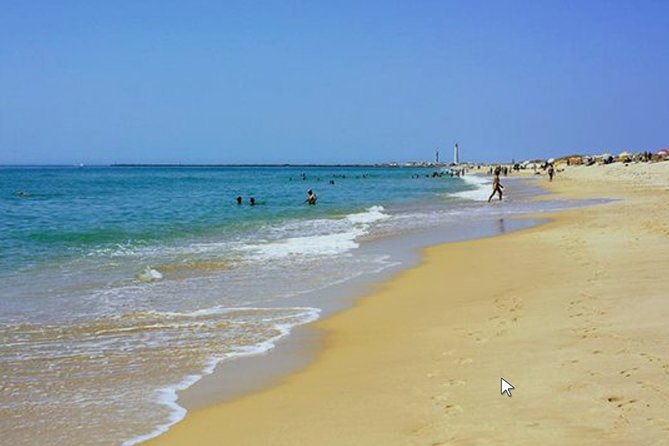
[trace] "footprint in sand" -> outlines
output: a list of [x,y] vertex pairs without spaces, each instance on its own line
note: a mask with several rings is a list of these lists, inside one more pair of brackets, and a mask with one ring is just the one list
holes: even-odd
[[521,299],[514,297],[509,298],[497,298],[493,301],[496,307],[500,310],[507,312],[516,312],[521,310],[523,306],[523,303]]
[[636,405],[638,403],[638,399],[631,399],[621,396],[610,396],[606,398],[607,402],[613,404],[618,408],[623,408]]
[[459,414],[463,412],[463,408],[459,405],[449,401],[447,393],[433,397],[434,403],[444,411],[446,415],[450,416],[454,416]]
[[665,361],[662,357],[643,352],[639,355],[643,357],[648,361],[653,364],[658,366],[662,369],[665,374],[669,375],[669,362]]
[[463,408],[459,405],[455,404],[448,404],[442,407],[447,415],[452,416],[457,415],[463,412]]
[[630,377],[638,372],[639,369],[636,367],[628,369],[619,371],[618,373],[626,377]]
[[569,366],[574,365],[580,362],[581,361],[577,359],[574,359],[565,361],[561,364],[564,368],[564,366]]
[[473,340],[477,343],[483,343],[488,342],[487,338],[483,336],[483,333],[479,330],[475,331],[468,331],[467,333],[468,337],[473,338]]
[[437,406],[443,410],[448,415],[455,415],[463,411],[461,406],[450,401],[450,394],[447,392],[441,393],[443,394],[436,395],[431,398]]
[[597,327],[590,327],[586,328],[580,328],[572,331],[576,334],[582,339],[595,339],[600,337],[598,333],[597,334],[598,330]]
[[572,384],[567,386],[566,389],[567,392],[580,392],[584,390],[585,389],[590,388],[592,387],[592,383],[584,382],[586,383],[582,383]]

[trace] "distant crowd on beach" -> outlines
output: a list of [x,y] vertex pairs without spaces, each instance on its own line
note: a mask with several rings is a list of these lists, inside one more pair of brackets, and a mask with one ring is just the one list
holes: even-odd
[[[511,169],[507,166],[503,166],[499,165],[488,169],[488,175],[493,175],[492,192],[487,201],[491,202],[495,195],[498,195],[499,200],[501,201],[503,197],[503,192],[504,186],[501,184],[500,175],[506,176],[513,171],[519,171],[521,168],[518,163],[514,163]],[[546,171],[550,182],[552,182],[555,174],[555,169],[552,162],[542,163],[541,168]],[[535,173],[538,174],[536,170],[536,166],[534,166]]]
[[[555,159],[528,161],[521,163],[517,163],[512,161],[510,166],[499,165],[494,167],[488,167],[487,173],[494,177],[492,185],[493,191],[488,200],[489,203],[495,195],[499,195],[499,200],[502,200],[504,186],[501,184],[500,175],[505,176],[514,172],[529,169],[533,170],[535,175],[546,174],[550,183],[554,180],[556,173],[564,171],[564,166],[576,166],[581,165],[585,166],[602,165],[606,165],[614,163],[622,163],[625,167],[632,163],[652,163],[664,161],[669,161],[669,149],[660,149],[656,152],[644,151],[633,153],[627,152],[623,152],[616,156],[606,153],[598,155],[573,155]],[[480,170],[482,166],[479,165],[475,167]]]

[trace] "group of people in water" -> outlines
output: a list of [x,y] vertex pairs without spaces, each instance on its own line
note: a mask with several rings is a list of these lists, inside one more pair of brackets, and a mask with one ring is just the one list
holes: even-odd
[[[344,174],[335,174],[331,176],[334,178],[346,179],[348,177]],[[368,174],[363,174],[361,175],[357,175],[350,178],[361,179],[366,179],[368,178]],[[299,177],[302,181],[306,181],[308,178],[306,174],[307,173],[303,173],[299,175]],[[321,177],[316,175],[315,180],[319,182],[321,181]],[[328,181],[330,182],[328,183],[334,185],[336,180],[332,179]],[[289,177],[288,181],[293,181],[293,177]]]
[[[316,205],[318,198],[312,189],[309,189],[303,204],[307,204],[311,206]],[[347,179],[347,175],[343,174],[333,174],[329,182],[330,185],[335,185],[335,179]],[[247,203],[251,206],[263,203],[258,203],[254,197],[250,197]],[[362,174],[349,178],[362,179],[367,179],[369,174]],[[244,200],[242,196],[237,196],[236,201],[237,205],[242,205]],[[298,178],[305,182],[308,178],[306,173],[301,173]],[[321,177],[316,177],[316,181],[321,181]],[[293,177],[289,177],[288,181],[293,181]]]
[[[306,200],[303,202],[309,205],[316,205],[317,201],[317,195],[310,188],[307,192]],[[255,197],[250,197],[248,203],[251,207],[256,205],[256,201]],[[236,201],[237,205],[243,205],[243,196],[237,196]]]
[[[492,185],[492,192],[487,201],[490,202],[497,194],[500,201],[503,199],[504,186],[501,184],[500,177],[501,174],[508,175],[508,167],[497,166],[489,170],[489,173],[495,174]],[[306,198],[303,203],[310,205],[316,205],[317,201],[317,196],[312,189],[308,189]],[[552,164],[548,164],[547,171],[550,180],[552,183],[555,171]],[[456,172],[450,171],[451,176],[455,175],[460,176],[465,174],[464,170]],[[253,207],[256,203],[255,197],[249,197],[249,205]],[[243,203],[243,198],[240,196],[236,196],[236,201],[239,206]],[[444,174],[435,172],[431,177],[439,177]],[[302,173],[302,179],[306,181],[306,175]],[[414,174],[411,178],[418,178],[420,175]],[[333,179],[329,184],[335,184]],[[431,175],[425,175],[429,177]]]
[[[242,205],[243,203],[243,199],[241,196],[237,196],[236,199],[237,206],[238,205]],[[249,204],[250,206],[254,206],[256,203],[256,201],[254,197],[250,197],[249,200]]]

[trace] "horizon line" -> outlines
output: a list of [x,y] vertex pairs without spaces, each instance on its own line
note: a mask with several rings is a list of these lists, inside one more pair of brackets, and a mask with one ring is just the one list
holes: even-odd
[[[22,164],[4,164],[0,163],[0,167],[69,167],[73,168],[96,167],[124,168],[127,167],[366,167],[403,166],[411,165],[418,166],[448,166],[454,163],[442,162],[436,163],[432,161],[387,161],[389,162],[365,163],[104,163],[96,164],[74,163],[34,164],[30,163]],[[458,164],[490,164],[483,162],[462,162]]]

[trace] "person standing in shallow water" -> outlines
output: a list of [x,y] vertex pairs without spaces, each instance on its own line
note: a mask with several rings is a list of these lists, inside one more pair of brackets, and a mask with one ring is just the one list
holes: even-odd
[[489,198],[488,197],[488,202],[491,202],[492,199],[497,192],[499,195],[499,200],[501,201],[502,199],[504,186],[501,184],[499,176],[500,172],[497,168],[495,171],[495,176],[492,185],[493,190]]
[[548,167],[547,171],[549,176],[549,182],[552,182],[553,180],[554,172],[554,168],[552,164],[551,163]]
[[317,197],[315,193],[310,189],[307,192],[307,197],[305,201],[305,203],[309,204],[310,205],[316,205]]

